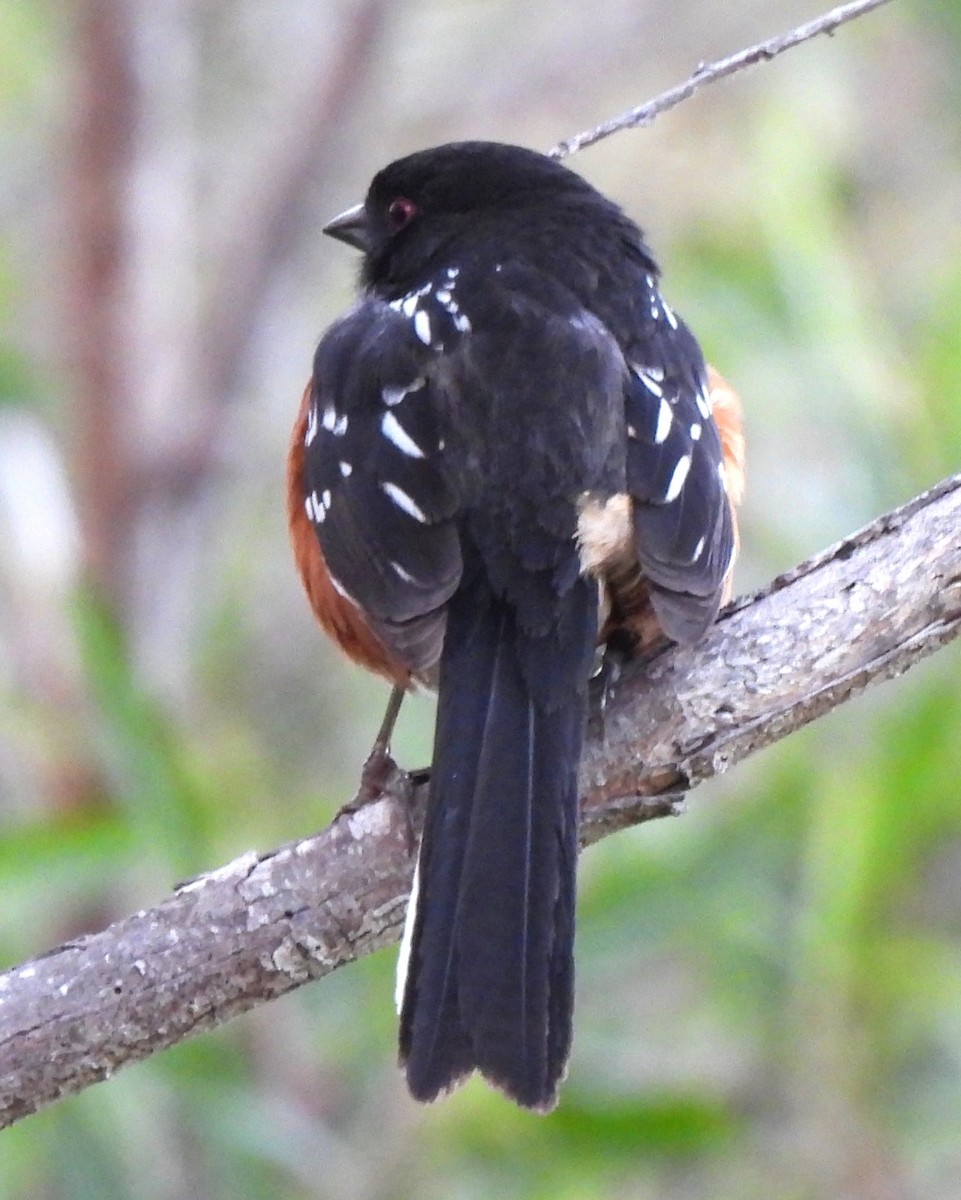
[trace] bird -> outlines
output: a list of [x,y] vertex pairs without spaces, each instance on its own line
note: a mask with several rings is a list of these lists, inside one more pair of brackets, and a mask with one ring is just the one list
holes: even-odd
[[287,506],[296,565],[319,624],[349,657],[402,689],[437,690],[437,711],[427,807],[398,965],[399,1058],[411,1096],[426,1103],[445,1095],[476,1071],[522,1108],[548,1113],[567,1070],[573,1030],[575,893],[579,811],[578,770],[595,665],[606,646],[700,639],[728,598],[738,542],[736,512],[744,487],[744,442],[737,393],[704,359],[695,337],[661,294],[659,268],[641,230],[620,207],[565,165],[532,149],[472,140],[436,146],[396,160],[375,174],[364,200],[327,223],[323,232],[361,252],[358,299],[321,337],[295,423],[287,463]]

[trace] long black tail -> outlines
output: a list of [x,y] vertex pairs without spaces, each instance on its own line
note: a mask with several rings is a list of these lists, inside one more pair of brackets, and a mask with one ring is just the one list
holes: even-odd
[[441,667],[439,702],[429,805],[400,969],[400,1056],[413,1097],[427,1101],[447,1091],[475,1069],[520,1104],[543,1111],[553,1106],[570,1050],[573,1001],[573,949],[578,800],[577,775],[586,709],[585,688],[596,630],[596,597],[592,585],[580,579],[566,596],[550,629],[533,635],[518,628],[514,611],[479,579],[451,601]]

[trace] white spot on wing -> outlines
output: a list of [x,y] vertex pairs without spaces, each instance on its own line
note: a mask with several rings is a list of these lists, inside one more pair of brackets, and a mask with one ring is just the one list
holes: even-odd
[[431,333],[430,320],[427,312],[423,309],[418,309],[414,315],[413,319],[415,334],[425,345],[429,345],[431,341]]
[[391,481],[382,481],[380,485],[381,489],[396,506],[420,523],[427,523],[427,516],[410,495]]
[[386,412],[383,417],[381,425],[382,432],[394,446],[407,456],[413,458],[423,459],[425,455],[422,449],[406,431],[392,412]]
[[336,592],[343,598],[354,604],[357,604],[354,599],[337,578],[328,572],[328,576],[331,584]]
[[318,497],[316,492],[312,491],[305,499],[305,509],[309,518],[318,524],[324,522],[329,506],[330,492],[325,492],[326,501]]
[[698,541],[694,549],[691,560],[692,562],[696,562],[700,557],[703,552],[706,543],[706,539],[703,535]]
[[386,406],[394,407],[401,403],[407,394],[418,391],[426,385],[425,377],[419,376],[406,386],[385,386],[382,390],[382,398]]
[[332,404],[326,405],[323,413],[322,422],[323,427],[330,432],[333,429],[337,419],[336,410]]
[[664,301],[662,296],[661,301],[664,315],[673,330],[678,330],[678,322],[676,316],[670,306]]
[[470,332],[472,328],[471,322],[465,313],[458,312],[452,316],[453,323],[458,332],[465,333]]
[[314,440],[318,431],[319,423],[316,405],[312,403],[308,406],[307,421],[307,426],[305,436],[305,444],[308,448]]
[[693,441],[697,441],[700,439],[702,432],[702,425],[698,422],[693,422],[690,427],[690,436]]
[[335,436],[343,436],[347,430],[349,417],[345,414],[339,417],[338,417],[333,426],[332,431]]
[[345,461],[340,461],[339,466],[340,472],[343,477],[349,477],[352,472],[352,464]]
[[664,503],[671,503],[679,496],[685,482],[691,466],[691,455],[683,455],[678,461],[676,465],[664,497]]
[[696,394],[696,400],[699,411],[705,420],[709,419],[711,415],[711,409],[709,397],[703,384]]
[[414,576],[409,572],[399,563],[393,560],[389,560],[389,564],[391,568],[403,582],[410,584],[415,582]]
[[652,395],[660,398],[663,394],[663,390],[651,371],[635,365],[633,369],[639,380]]
[[654,440],[655,444],[660,445],[666,440],[671,427],[673,418],[671,408],[667,401],[662,398],[659,403],[657,423],[654,436]]

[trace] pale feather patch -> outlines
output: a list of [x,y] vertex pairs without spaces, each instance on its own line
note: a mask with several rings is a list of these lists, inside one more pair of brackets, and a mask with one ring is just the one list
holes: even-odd
[[580,499],[576,538],[579,549],[582,573],[598,577],[634,558],[632,499],[626,494],[618,494],[603,500],[586,492]]

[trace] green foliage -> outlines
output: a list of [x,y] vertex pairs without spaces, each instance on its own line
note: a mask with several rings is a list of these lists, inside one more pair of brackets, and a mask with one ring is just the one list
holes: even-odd
[[79,595],[76,606],[78,639],[93,707],[92,723],[100,758],[110,782],[112,796],[124,806],[124,819],[135,840],[137,856],[145,866],[154,855],[166,868],[173,867],[176,877],[187,878],[209,861],[204,835],[205,807],[195,780],[191,778],[182,731],[139,689],[120,630],[88,593]]

